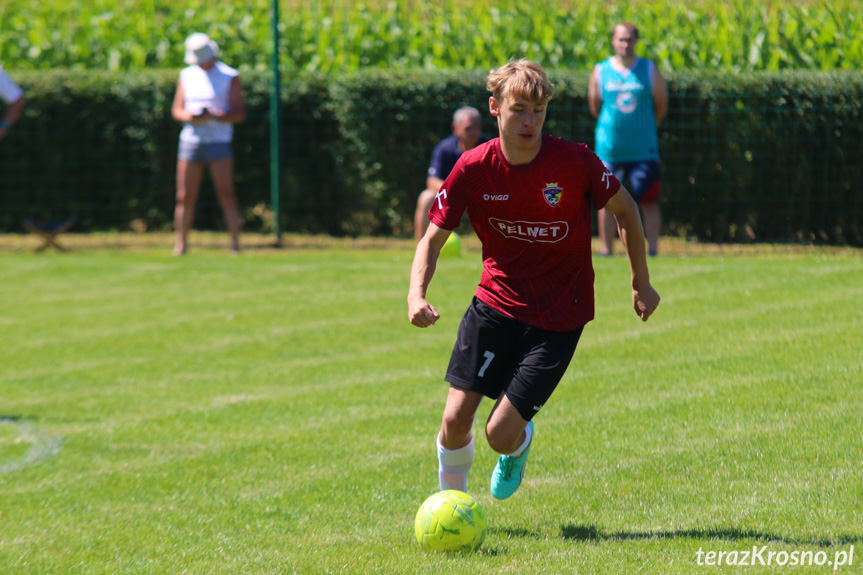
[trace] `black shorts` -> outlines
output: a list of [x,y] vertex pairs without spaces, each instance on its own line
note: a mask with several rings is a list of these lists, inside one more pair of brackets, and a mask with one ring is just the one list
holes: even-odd
[[492,399],[499,399],[501,392],[509,399],[524,419],[529,421],[546,403],[566,371],[577,346],[583,327],[564,332],[554,332],[530,326],[501,313],[474,297],[459,326],[458,335],[447,370],[446,381],[457,387],[480,393]]

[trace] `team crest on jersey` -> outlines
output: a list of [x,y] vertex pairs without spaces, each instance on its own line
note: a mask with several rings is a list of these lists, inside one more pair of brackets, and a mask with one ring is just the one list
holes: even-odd
[[542,189],[542,193],[545,200],[551,207],[557,206],[561,199],[562,195],[562,188],[558,186],[558,183],[547,183],[545,188]]

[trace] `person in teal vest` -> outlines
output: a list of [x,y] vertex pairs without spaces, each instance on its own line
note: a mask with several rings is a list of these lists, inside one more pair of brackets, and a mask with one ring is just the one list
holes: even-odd
[[[640,206],[650,255],[657,256],[661,219],[658,198],[660,183],[660,164],[657,128],[666,115],[668,98],[665,79],[653,62],[636,56],[635,50],[639,37],[637,27],[625,21],[614,28],[611,38],[614,55],[595,66],[590,78],[588,95],[591,114],[598,119],[595,134],[595,152],[607,167],[627,188]],[[602,255],[611,255],[616,226],[613,215],[603,209],[599,211],[598,221]]]

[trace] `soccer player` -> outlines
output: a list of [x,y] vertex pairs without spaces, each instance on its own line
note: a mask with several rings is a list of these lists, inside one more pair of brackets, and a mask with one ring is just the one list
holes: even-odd
[[0,65],[0,99],[4,100],[7,105],[4,116],[0,122],[0,140],[4,139],[20,115],[24,105],[23,91],[6,73]]
[[[614,28],[611,41],[615,54],[595,67],[590,77],[588,95],[590,111],[598,119],[595,135],[595,151],[615,176],[626,185],[642,210],[650,255],[657,255],[661,220],[658,198],[660,183],[660,169],[657,128],[667,114],[667,92],[665,79],[653,63],[634,55],[639,36],[637,28],[632,23],[621,23]],[[603,255],[611,255],[614,237],[614,216],[603,209],[599,211],[598,222]]]
[[434,148],[427,174],[426,183],[426,188],[418,197],[414,218],[415,236],[417,242],[422,238],[428,226],[428,212],[436,194],[458,159],[463,153],[488,140],[481,132],[481,116],[478,109],[465,105],[454,113],[451,126],[452,134],[439,142]]
[[463,154],[437,194],[429,212],[430,226],[415,250],[407,299],[410,323],[421,328],[433,325],[441,315],[425,297],[442,247],[465,209],[482,245],[483,271],[478,289],[460,324],[446,376],[450,386],[437,443],[440,488],[465,491],[475,449],[472,430],[475,414],[484,396],[497,401],[485,426],[487,442],[500,456],[491,478],[491,494],[501,500],[513,495],[521,482],[534,431],[532,418],[545,405],[567,368],[585,324],[594,318],[593,269],[591,259],[591,207],[608,209],[616,218],[631,266],[632,300],[635,311],[645,322],[659,305],[660,297],[650,284],[642,227],[637,207],[627,191],[587,146],[541,133],[553,87],[541,66],[526,60],[515,60],[488,74],[489,111],[497,120],[500,136]]

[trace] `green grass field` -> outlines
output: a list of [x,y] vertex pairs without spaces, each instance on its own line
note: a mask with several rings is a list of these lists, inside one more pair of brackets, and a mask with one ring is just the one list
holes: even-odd
[[[489,495],[488,480],[496,456],[480,440],[468,490],[485,506],[490,532],[480,552],[468,555],[426,554],[413,541],[412,522],[417,508],[437,487],[434,441],[446,392],[442,377],[461,316],[480,276],[478,253],[442,260],[429,296],[443,316],[435,327],[420,331],[407,323],[405,298],[412,249],[396,242],[357,249],[348,245],[248,251],[239,258],[211,248],[173,259],[166,247],[81,248],[70,254],[0,251],[0,573],[9,574],[466,573],[829,573],[836,566],[782,567],[775,563],[795,550],[832,561],[854,549],[853,565],[839,565],[837,572],[861,572],[863,563],[863,259],[859,251],[668,256],[651,261],[652,280],[664,299],[654,318],[643,325],[631,310],[626,258],[597,259],[597,319],[586,329],[571,369],[536,421],[536,437],[524,485],[512,499],[498,503]],[[697,552],[742,552],[757,546],[774,553],[773,565],[754,568],[699,566]]]

